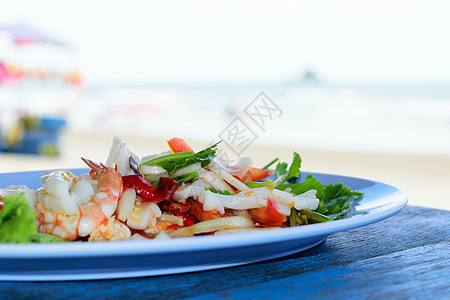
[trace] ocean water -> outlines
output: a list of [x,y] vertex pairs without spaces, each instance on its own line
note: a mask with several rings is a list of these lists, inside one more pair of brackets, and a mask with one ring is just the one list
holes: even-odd
[[[206,140],[205,143],[225,139],[238,153],[251,144],[283,146],[349,151],[440,154],[450,155],[450,86],[405,86],[401,87],[371,86],[345,86],[311,85],[303,86],[279,85],[275,86],[199,86],[195,87],[155,86],[105,86],[91,87],[81,91],[70,91],[59,89],[37,89],[7,90],[0,88],[0,105],[3,123],[12,112],[28,112],[38,114],[61,114],[66,116],[69,129],[85,131],[100,130],[118,134],[131,133],[168,139],[173,136]],[[246,132],[239,137],[237,132]]]

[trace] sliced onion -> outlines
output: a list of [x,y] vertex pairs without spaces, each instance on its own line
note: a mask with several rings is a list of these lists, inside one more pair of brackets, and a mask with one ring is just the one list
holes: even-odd
[[161,177],[168,177],[168,173],[163,173],[165,174],[155,175],[144,175],[144,178],[148,181],[152,183],[157,183]]
[[199,170],[200,168],[201,170],[201,163],[199,162],[197,163],[195,163],[182,168],[178,170],[173,174],[169,177],[171,178],[174,178],[188,174]]
[[229,229],[248,228],[253,228],[254,226],[253,221],[244,217],[234,216],[232,217],[227,217],[221,218],[200,222],[191,226],[178,229],[167,233],[171,237],[179,237],[192,236],[196,234],[212,232],[213,231]]
[[245,210],[241,210],[235,209],[233,211],[234,216],[241,216],[251,219],[252,217],[249,211],[250,210],[243,209]]
[[162,174],[167,173],[167,170],[159,166],[155,165],[140,165],[139,170],[141,174],[146,175],[158,175]]
[[121,196],[118,201],[118,205],[116,213],[118,219],[124,222],[126,221],[131,213],[133,208],[135,204],[136,197],[136,193],[134,189],[126,189]]
[[161,214],[160,218],[159,216],[159,221],[162,222],[166,222],[171,224],[175,224],[181,226],[183,226],[184,222],[183,223],[183,218],[178,216],[165,214]]
[[144,178],[150,182],[158,182],[161,177],[168,177],[168,171],[163,168],[159,166],[155,165],[148,166],[146,165],[140,165],[139,169],[140,173],[144,175]]
[[210,187],[216,190],[223,191],[228,191],[232,194],[236,194],[235,193],[234,189],[221,178],[217,176],[213,173],[204,169],[200,169],[198,172],[200,178],[204,180]]
[[237,189],[241,191],[244,191],[249,189],[249,187],[222,168],[218,165],[212,162],[209,166],[210,170],[217,176],[221,178]]

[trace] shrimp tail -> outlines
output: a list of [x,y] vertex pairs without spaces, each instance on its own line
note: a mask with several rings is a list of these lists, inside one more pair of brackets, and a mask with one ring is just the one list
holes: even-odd
[[101,163],[100,164],[93,161],[89,159],[81,157],[81,158],[91,169],[92,170],[88,173],[90,174],[92,178],[96,179],[104,173],[108,168],[108,167]]
[[102,164],[99,164],[89,159],[81,157],[81,158],[91,169],[96,170],[100,170],[102,168]]

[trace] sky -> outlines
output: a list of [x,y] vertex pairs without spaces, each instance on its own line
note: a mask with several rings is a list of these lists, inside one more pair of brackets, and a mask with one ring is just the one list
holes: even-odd
[[450,42],[448,38],[450,2],[441,0],[421,1],[412,0],[372,1],[341,0],[295,1],[247,1],[136,1],[57,1],[53,0],[29,1],[0,1],[0,24],[22,22],[67,40],[75,49],[71,57],[89,83],[232,84],[272,84],[298,81],[306,70],[313,70],[321,80],[331,83],[386,84],[450,84]]

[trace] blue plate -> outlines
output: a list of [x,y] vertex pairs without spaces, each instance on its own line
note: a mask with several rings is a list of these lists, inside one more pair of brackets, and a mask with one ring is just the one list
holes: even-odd
[[[393,215],[407,205],[407,195],[395,187],[382,183],[364,179],[328,174],[303,172],[300,180],[310,173],[325,184],[342,182],[351,188],[366,193],[350,217],[336,221],[305,226],[275,229],[261,231],[214,236],[205,236],[169,239],[110,242],[48,244],[0,244],[0,280],[21,281],[89,280],[161,275],[214,269],[257,262],[282,257],[308,249],[322,242],[327,236],[336,232],[352,229],[383,220]],[[15,184],[24,184],[33,189],[41,187],[40,174],[44,171],[0,174],[0,188]],[[76,174],[84,173],[86,168],[72,171]]]

